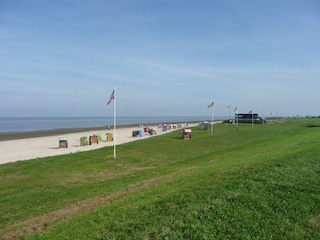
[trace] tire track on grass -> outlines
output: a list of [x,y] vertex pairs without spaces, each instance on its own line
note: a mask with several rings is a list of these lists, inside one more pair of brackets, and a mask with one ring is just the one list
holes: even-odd
[[102,205],[112,203],[113,201],[125,199],[128,194],[133,193],[147,189],[158,184],[168,183],[173,180],[177,177],[177,173],[185,174],[189,170],[193,170],[194,166],[190,168],[182,168],[169,174],[154,178],[149,179],[135,183],[131,184],[127,188],[120,191],[115,192],[107,196],[99,196],[79,201],[64,208],[59,209],[36,217],[30,218],[14,224],[8,226],[0,230],[0,239],[14,239],[18,237],[26,234],[30,234],[44,230],[52,223],[58,220],[62,221],[66,221],[76,214],[81,213],[88,212]]

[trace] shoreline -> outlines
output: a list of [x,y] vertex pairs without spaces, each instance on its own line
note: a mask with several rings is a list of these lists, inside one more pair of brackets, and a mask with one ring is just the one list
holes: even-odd
[[[78,133],[92,131],[109,131],[107,126],[102,126],[100,127],[96,127],[74,128],[63,128],[47,130],[41,130],[22,132],[8,132],[0,133],[0,142],[3,141],[25,139],[43,137],[61,135],[65,134]],[[128,124],[124,125],[118,125],[116,129],[131,128],[138,128],[140,124]],[[145,126],[153,126],[161,124],[177,124],[175,123],[146,123],[142,125]],[[191,122],[183,122],[185,123],[192,124],[196,124],[200,122],[189,121]],[[110,131],[113,131],[113,128],[111,127]]]
[[[91,131],[95,131],[94,130],[98,131],[103,130],[108,131],[107,126],[103,127],[96,127],[76,128],[65,128],[46,130],[40,130],[24,132],[14,132],[0,133],[0,141],[15,140],[21,139],[34,138],[59,135],[65,134],[76,133]],[[124,125],[122,126],[117,126],[117,129],[132,127],[130,125],[126,126]],[[113,132],[113,129],[109,130]]]

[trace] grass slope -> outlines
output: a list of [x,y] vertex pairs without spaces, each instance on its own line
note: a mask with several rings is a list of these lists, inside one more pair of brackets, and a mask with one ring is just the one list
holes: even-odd
[[117,160],[113,159],[113,148],[106,148],[92,151],[0,165],[0,213],[0,237],[4,239],[16,238],[25,239],[320,239],[320,194],[319,190],[320,176],[319,148],[320,142],[320,119],[296,119],[262,125],[241,124],[238,131],[231,125],[222,124],[214,126],[213,136],[199,127],[193,128],[192,140],[182,140],[180,131],[144,140],[117,146]]

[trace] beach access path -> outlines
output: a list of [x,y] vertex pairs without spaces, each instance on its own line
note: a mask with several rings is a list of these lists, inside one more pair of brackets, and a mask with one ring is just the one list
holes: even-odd
[[[93,129],[88,131],[70,132],[71,133],[66,132],[55,135],[34,137],[18,139],[9,139],[0,141],[0,164],[3,164],[11,162],[21,161],[52,156],[61,155],[79,152],[92,150],[113,145],[114,143],[106,140],[106,133],[113,133],[113,131]],[[138,127],[123,127],[116,129],[116,145],[138,140],[141,140],[174,131],[180,131],[183,129],[172,129],[165,131],[157,125],[151,125],[146,127],[154,129],[158,135],[151,135]],[[94,135],[99,135],[103,138],[99,143],[85,146],[80,146],[80,137],[86,137],[88,138]],[[68,139],[68,148],[59,148],[59,139],[64,137]],[[142,130],[143,137],[133,137],[132,132],[138,130]],[[185,128],[197,126],[199,123],[190,123]]]

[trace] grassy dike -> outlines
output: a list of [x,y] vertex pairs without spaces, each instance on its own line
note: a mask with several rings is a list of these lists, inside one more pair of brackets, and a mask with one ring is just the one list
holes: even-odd
[[199,127],[192,128],[192,140],[182,140],[180,130],[164,135],[117,146],[117,159],[113,160],[113,151],[111,147],[91,151],[0,165],[0,239],[320,239],[320,119],[296,119],[269,123],[265,125],[240,124],[238,131],[234,125],[223,124],[215,125],[213,135]]

